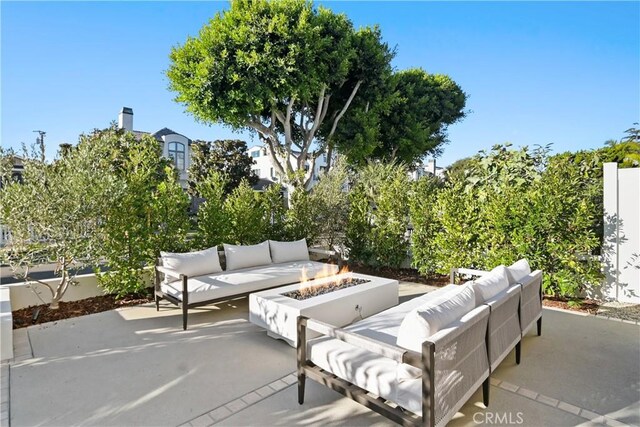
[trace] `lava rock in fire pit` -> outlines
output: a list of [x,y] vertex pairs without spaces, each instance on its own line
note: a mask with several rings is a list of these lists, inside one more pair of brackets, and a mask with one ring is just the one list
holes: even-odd
[[336,281],[314,285],[316,286],[311,285],[301,288],[295,291],[288,292],[281,294],[284,296],[301,301],[338,290],[370,282],[370,280],[348,277],[346,278],[342,278]]

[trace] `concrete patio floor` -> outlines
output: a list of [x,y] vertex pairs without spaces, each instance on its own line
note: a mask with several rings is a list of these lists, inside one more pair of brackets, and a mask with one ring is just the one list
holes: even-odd
[[[388,420],[312,381],[308,381],[305,405],[297,405],[295,379],[295,350],[283,342],[267,337],[265,331],[249,323],[247,298],[189,312],[189,331],[182,331],[180,311],[170,304],[163,305],[158,313],[151,304],[61,321],[14,331],[15,359],[2,373],[10,378],[10,426],[80,425],[195,426],[216,424],[235,426],[295,425],[393,425]],[[512,353],[493,375],[490,408],[484,408],[480,391],[473,396],[451,423],[456,426],[519,424],[527,426],[640,425],[640,326],[545,308],[542,337],[530,333],[524,338],[522,364],[516,367]],[[401,300],[431,290],[426,285],[401,284]]]

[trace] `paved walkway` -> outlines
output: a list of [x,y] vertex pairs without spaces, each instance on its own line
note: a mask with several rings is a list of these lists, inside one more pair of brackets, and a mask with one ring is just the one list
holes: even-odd
[[[37,326],[15,331],[16,359],[9,365],[0,367],[3,426],[60,425],[156,425],[160,426],[245,425],[392,425],[388,420],[312,381],[308,381],[305,405],[297,405],[295,381],[295,350],[284,343],[267,337],[264,331],[248,322],[248,306],[246,298],[192,312],[189,331],[182,332],[180,311],[166,304],[158,314],[152,305],[133,307]],[[450,424],[458,426],[515,424],[529,426],[552,425],[640,425],[640,326],[625,323],[545,309],[542,338],[531,333],[524,339],[522,364],[516,367],[512,353],[493,375],[490,408],[483,408],[481,392],[475,394]],[[430,289],[421,285],[403,284],[400,289],[404,299]]]

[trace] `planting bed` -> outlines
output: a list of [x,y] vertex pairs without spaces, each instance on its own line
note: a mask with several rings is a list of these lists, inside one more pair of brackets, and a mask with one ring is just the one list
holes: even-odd
[[[132,295],[118,301],[113,295],[100,296],[72,302],[61,302],[58,310],[50,310],[47,304],[29,307],[13,311],[13,329],[54,321],[111,310],[116,308],[137,305],[150,302],[154,299],[150,292],[148,295]],[[584,300],[578,305],[570,305],[568,301],[546,297],[542,303],[546,306],[560,308],[586,313],[635,321],[640,321],[640,305],[623,306],[621,307],[601,306],[594,300]],[[419,283],[440,287],[449,284],[449,276],[444,275],[427,277],[421,275],[414,269],[393,269],[389,268],[375,269],[367,266],[349,265],[349,269],[354,272],[410,282]],[[40,310],[37,319],[33,319],[35,311]]]
[[[137,305],[153,301],[153,297],[150,292],[148,295],[131,295],[118,300],[114,295],[109,295],[99,296],[71,302],[59,302],[59,309],[50,309],[48,304],[33,306],[17,310],[12,312],[13,322],[13,328],[16,329],[33,325],[102,312],[122,307]],[[34,318],[37,311],[37,319]]]

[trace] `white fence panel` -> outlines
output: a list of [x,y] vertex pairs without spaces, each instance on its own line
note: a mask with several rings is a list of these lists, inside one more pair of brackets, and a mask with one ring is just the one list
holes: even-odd
[[618,169],[617,163],[604,163],[604,234],[603,257],[606,280],[602,295],[606,298],[622,302],[640,303],[640,168]]

